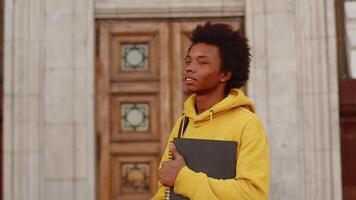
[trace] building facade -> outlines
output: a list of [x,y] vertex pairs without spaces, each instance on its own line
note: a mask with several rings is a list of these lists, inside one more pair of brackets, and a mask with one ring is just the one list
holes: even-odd
[[[149,199],[155,191],[157,178],[157,166],[171,127],[181,112],[181,106],[187,94],[181,81],[183,74],[182,64],[185,51],[189,43],[187,38],[194,26],[207,20],[229,23],[244,31],[252,47],[252,61],[251,78],[246,89],[264,123],[270,143],[272,178],[270,200],[342,200],[338,84],[338,74],[335,1],[329,0],[310,1],[306,0],[248,0],[193,0],[134,0],[130,1],[116,0],[4,0],[4,81],[3,176],[3,196],[5,200],[70,200]],[[351,24],[351,29],[350,38],[355,38]],[[353,64],[353,50],[350,59]]]

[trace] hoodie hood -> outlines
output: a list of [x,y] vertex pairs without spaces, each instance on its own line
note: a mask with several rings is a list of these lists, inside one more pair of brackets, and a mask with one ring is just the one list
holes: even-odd
[[194,94],[192,95],[185,101],[184,106],[184,115],[188,117],[194,126],[199,126],[205,122],[212,121],[213,117],[219,116],[221,114],[235,108],[239,107],[243,107],[249,110],[254,113],[255,111],[254,107],[250,101],[242,91],[238,89],[231,89],[227,97],[226,97],[221,101],[211,107],[210,109],[206,110],[198,115],[196,114],[195,105],[195,101],[196,95]]

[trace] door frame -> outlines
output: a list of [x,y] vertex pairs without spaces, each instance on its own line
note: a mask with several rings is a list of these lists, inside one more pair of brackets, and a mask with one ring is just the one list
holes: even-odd
[[[132,7],[124,5],[131,2],[119,0],[121,3],[113,2],[103,2],[99,1],[95,4],[94,11],[95,20],[130,20],[135,21],[144,19],[147,20],[162,21],[167,20],[178,21],[190,18],[198,20],[205,20],[214,18],[217,19],[224,19],[228,18],[243,19],[241,23],[243,27],[245,21],[243,18],[246,8],[245,1],[242,0],[225,3],[221,0],[220,4],[212,4],[201,2],[197,5],[186,5],[172,4],[167,1],[160,3],[159,8],[153,6],[148,8],[140,7],[139,5]],[[100,147],[103,143],[107,142],[107,138],[101,138],[98,130],[102,127],[98,123],[98,111],[97,107],[98,103],[98,96],[100,95],[96,89],[95,103],[96,109],[95,118],[96,130],[96,155],[97,153],[96,166],[97,172],[96,179],[97,199],[100,199],[99,172],[99,164],[98,159],[100,159]],[[183,105],[183,94],[176,99],[170,93],[170,104],[173,106],[170,108],[173,112],[169,118],[170,120],[168,127],[172,126],[174,119],[176,119],[182,109],[178,106],[173,105]],[[98,56],[98,50],[100,47],[98,41],[98,31],[97,26],[95,23],[96,37],[96,46],[95,48],[96,56]],[[174,55],[172,60],[175,64],[172,73],[182,73],[176,70],[176,66],[179,62]],[[182,86],[177,79],[170,80],[170,84],[175,85],[175,87],[182,88]],[[96,83],[95,88],[97,88],[100,80],[97,81],[98,73],[106,73],[101,71],[96,71],[95,79]],[[96,59],[96,70],[98,66],[103,64]],[[168,138],[168,134],[160,139],[165,142]],[[163,141],[160,149],[163,149],[165,144]],[[177,25],[173,25],[173,29],[177,29]],[[105,87],[108,87],[104,83],[100,83]]]

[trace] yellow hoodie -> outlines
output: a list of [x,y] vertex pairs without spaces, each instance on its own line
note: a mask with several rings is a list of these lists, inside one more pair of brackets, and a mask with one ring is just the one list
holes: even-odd
[[[174,192],[187,197],[191,200],[265,200],[268,198],[270,177],[269,160],[269,149],[268,144],[263,127],[261,122],[255,114],[253,106],[247,97],[239,89],[232,89],[227,97],[209,109],[198,115],[195,110],[195,95],[190,96],[184,104],[184,115],[189,117],[189,123],[182,138],[210,139],[217,140],[234,141],[238,142],[237,156],[236,175],[235,179],[220,180],[208,177],[207,174],[194,172],[186,166],[181,169],[177,176],[174,187]],[[165,199],[166,188],[160,183],[158,183],[158,190],[152,200],[161,200]],[[180,123],[183,117],[181,117],[176,123],[169,138],[171,142],[177,136]],[[167,147],[160,162],[169,160]]]

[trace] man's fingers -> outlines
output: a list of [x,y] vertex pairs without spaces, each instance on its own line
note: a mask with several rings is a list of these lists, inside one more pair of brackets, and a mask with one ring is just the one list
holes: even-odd
[[177,150],[174,144],[170,144],[169,146],[169,150],[173,155],[175,159],[182,159],[183,157],[182,156]]
[[164,169],[163,169],[166,164],[164,161],[162,164],[162,167],[159,171],[159,176],[160,182],[164,185],[166,185],[166,181],[163,179],[165,178],[164,173]]
[[168,161],[163,161],[161,164],[161,168],[166,165]]
[[165,161],[164,163],[163,161],[160,169],[159,172],[159,178],[162,185],[167,187],[169,186],[168,182],[169,184],[168,180],[167,167],[169,166],[169,162],[171,161]]
[[165,161],[161,163],[161,166],[159,170],[159,178],[161,183],[166,186],[173,186],[177,175],[179,171],[185,164],[184,159],[178,152],[174,146],[170,146],[169,151],[170,149],[171,153],[177,158],[173,161]]
[[159,172],[159,176],[160,182],[164,185],[165,184],[164,177],[161,171]]
[[161,185],[167,186],[167,182],[165,181],[164,177],[160,172],[159,177],[160,180],[159,181],[163,184]]
[[170,143],[169,146],[169,151],[171,152],[175,150],[176,148],[174,144],[172,143]]

